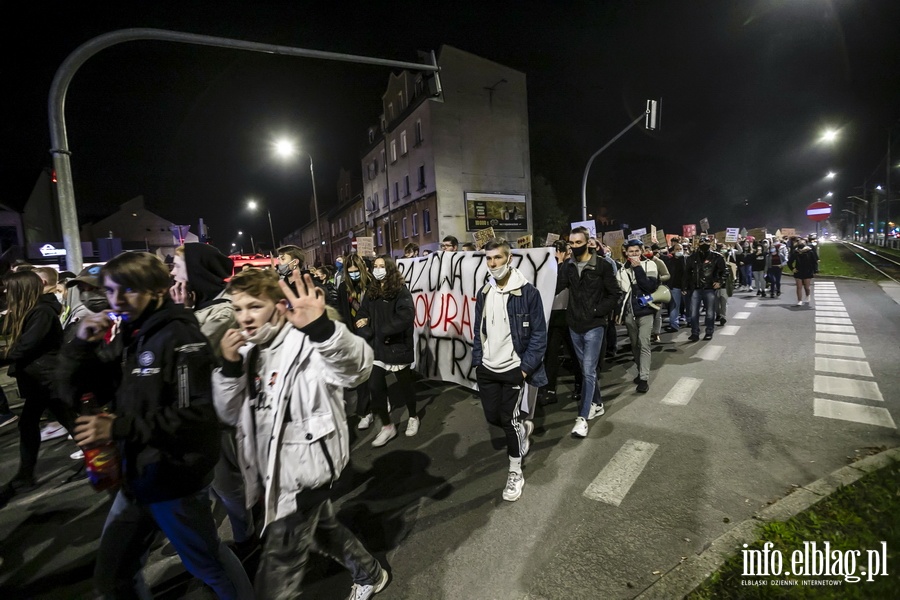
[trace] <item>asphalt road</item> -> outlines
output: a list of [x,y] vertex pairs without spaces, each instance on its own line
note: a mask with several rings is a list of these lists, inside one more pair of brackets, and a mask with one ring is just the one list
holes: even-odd
[[[900,305],[873,282],[817,279],[812,306],[796,306],[792,278],[785,277],[783,297],[759,299],[742,292],[729,299],[728,322],[709,342],[687,342],[688,331],[665,335],[654,349],[650,393],[636,394],[630,357],[626,351],[601,374],[606,414],[593,422],[586,440],[571,437],[576,403],[567,397],[572,378],[563,378],[558,403],[538,410],[531,451],[524,463],[526,483],[522,497],[513,504],[500,499],[508,468],[500,432],[487,428],[478,402],[467,389],[424,382],[418,386],[423,425],[415,438],[400,435],[383,448],[371,448],[372,428],[355,441],[351,464],[334,492],[341,517],[390,568],[393,580],[380,599],[610,599],[635,597],[688,556],[702,551],[716,538],[796,487],[819,479],[872,449],[899,446],[896,424],[900,422],[897,352],[900,335]],[[75,469],[72,442],[61,438],[42,445],[41,488],[0,510],[0,582],[5,598],[88,598],[91,563],[109,500],[93,492]],[[212,598],[202,585],[185,577],[177,557],[165,557],[156,549],[145,572],[158,598]],[[341,566],[315,557],[304,584],[310,598],[345,599],[352,582]],[[11,426],[0,430],[0,480],[5,481],[17,467],[17,435]],[[393,412],[405,428],[404,409]],[[226,520],[220,529],[225,540],[230,534]]]

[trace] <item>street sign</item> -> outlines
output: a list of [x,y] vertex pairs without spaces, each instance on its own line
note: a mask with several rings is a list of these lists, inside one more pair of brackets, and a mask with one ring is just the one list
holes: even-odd
[[832,210],[831,205],[825,202],[818,201],[808,205],[806,213],[808,218],[813,221],[822,221],[826,220],[830,217]]

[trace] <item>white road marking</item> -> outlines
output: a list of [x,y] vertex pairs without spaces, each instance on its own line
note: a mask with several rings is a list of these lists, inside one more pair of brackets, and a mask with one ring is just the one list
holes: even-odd
[[818,323],[838,325],[852,325],[852,321],[848,318],[830,317],[823,317],[818,315],[815,317],[815,321],[818,325]]
[[759,302],[746,302],[744,306],[746,308],[754,308],[758,306],[759,304]]
[[721,335],[727,335],[732,336],[737,334],[740,329],[740,326],[732,325],[723,326],[717,330],[717,333]]
[[816,341],[821,342],[831,342],[851,344],[859,344],[860,342],[858,336],[849,334],[817,332],[815,338]]
[[849,357],[850,358],[866,358],[863,349],[857,346],[842,345],[817,342],[815,345],[815,354]]
[[725,349],[725,346],[707,344],[693,356],[702,360],[707,360],[714,361],[719,359]]
[[816,330],[821,331],[837,333],[855,333],[855,328],[851,325],[842,325],[828,324],[820,323],[818,319],[816,321]]
[[703,380],[698,378],[686,377],[681,377],[662,400],[662,404],[681,406],[688,404],[694,394],[701,384]]
[[738,312],[734,314],[732,318],[740,320],[749,318],[751,314],[750,312]]
[[620,449],[586,489],[582,494],[586,498],[610,504],[614,506],[619,506],[640,474],[654,454],[659,445],[638,440],[628,440]]
[[814,416],[848,421],[896,429],[896,426],[888,410],[881,407],[874,407],[826,399],[814,398]]
[[816,302],[816,306],[827,307],[834,307],[845,308],[844,302],[840,301],[829,301],[819,300]]
[[849,316],[846,311],[838,311],[823,309],[816,309],[816,316],[835,317],[841,317],[848,318]]
[[874,377],[869,364],[865,361],[847,360],[843,359],[815,356],[815,370],[819,371],[861,376]]
[[872,381],[866,381],[841,377],[837,377],[818,374],[814,376],[814,392],[833,395],[846,396],[856,398],[865,398],[878,401],[884,401],[877,383]]

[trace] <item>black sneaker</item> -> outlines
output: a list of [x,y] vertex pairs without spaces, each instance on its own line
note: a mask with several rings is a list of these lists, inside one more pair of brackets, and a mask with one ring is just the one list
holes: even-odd
[[700,340],[699,335],[695,334],[693,334],[689,336],[688,341],[695,342]]
[[580,385],[575,385],[571,393],[571,397],[574,399],[580,399],[582,394],[582,386]]
[[649,391],[649,384],[647,380],[639,380],[636,390],[639,393],[645,393]]
[[707,333],[704,337],[703,339],[704,341],[708,341],[713,339],[713,335],[711,333]]
[[727,320],[727,319],[723,317],[719,319],[719,324],[720,326],[724,326],[726,324]]
[[660,336],[659,334],[652,334],[651,337],[651,343],[658,343],[661,341]]
[[642,381],[639,375],[633,379],[633,382],[634,384],[638,384]]
[[544,406],[556,403],[557,401],[557,394],[555,390],[543,389],[539,392],[538,399],[538,403],[540,406]]

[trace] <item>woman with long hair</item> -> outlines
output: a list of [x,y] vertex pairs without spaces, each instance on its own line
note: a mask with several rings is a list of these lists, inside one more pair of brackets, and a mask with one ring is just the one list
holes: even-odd
[[416,398],[413,384],[414,376],[411,366],[414,361],[413,329],[415,313],[412,296],[394,260],[388,255],[375,258],[372,274],[375,280],[370,287],[357,315],[356,326],[373,347],[375,358],[369,384],[373,409],[381,422],[382,429],[371,444],[376,447],[383,446],[398,434],[390,416],[386,378],[390,372],[396,376],[399,394],[405,401],[410,416],[405,435],[415,436],[419,428],[419,418],[416,411]]
[[34,473],[41,441],[40,420],[45,409],[49,409],[52,414],[71,434],[74,430],[75,410],[62,401],[56,388],[56,370],[58,354],[63,338],[63,332],[60,317],[62,307],[53,293],[44,293],[44,284],[40,276],[32,271],[18,271],[7,276],[6,281],[8,312],[3,321],[2,332],[6,339],[6,345],[3,351],[5,360],[9,363],[9,375],[16,378],[20,395],[25,401],[18,424],[20,436],[20,464],[17,473],[0,491],[0,506],[5,505],[18,491],[35,486]]
[[[357,254],[351,254],[342,258],[343,270],[343,275],[337,289],[337,308],[343,322],[355,333],[359,335],[356,324],[358,317],[358,312],[374,280],[367,267],[363,258]],[[370,396],[368,380],[353,389],[356,394],[356,414],[359,418],[357,428],[363,430],[370,427],[374,419],[370,407]]]

